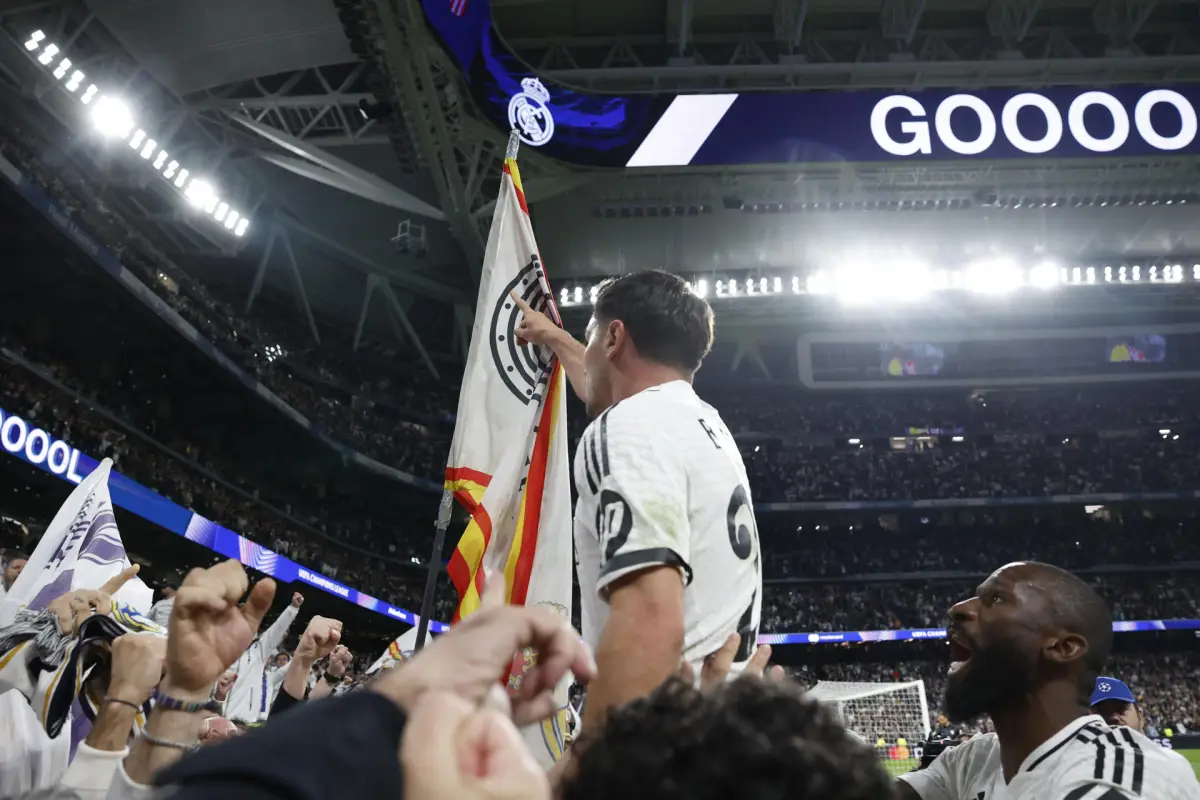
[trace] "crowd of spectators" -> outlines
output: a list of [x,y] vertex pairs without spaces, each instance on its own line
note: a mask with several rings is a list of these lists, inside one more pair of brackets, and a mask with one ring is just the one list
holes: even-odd
[[[58,389],[3,356],[6,350],[27,359],[18,347],[0,349],[0,405],[98,458],[111,457],[117,470],[179,504],[329,576],[344,581],[396,606],[419,609],[424,577],[423,565],[428,556],[428,527],[418,532],[404,519],[374,520],[369,516],[339,513],[340,509],[327,502],[304,502],[302,492],[293,497],[275,498],[243,477],[235,464],[223,460],[216,450],[197,447],[173,430],[142,429],[133,421],[145,416],[129,401],[140,396],[133,378],[113,385],[105,399],[115,403],[111,408],[80,392],[76,396]],[[435,608],[441,620],[453,614],[453,589],[442,585]],[[63,367],[36,365],[47,376],[73,390],[71,373]],[[172,450],[172,455],[153,442]]]
[[[764,632],[809,632],[918,629],[944,627],[950,607],[959,601],[973,596],[978,581],[913,581],[898,582],[838,582],[803,584],[769,584],[764,587],[762,626]],[[1084,576],[1107,601],[1115,620],[1200,619],[1200,595],[1196,590],[1196,572],[1139,572],[1126,574],[1109,573]]]
[[1194,535],[1194,519],[1174,515],[1134,513],[1116,519],[1103,514],[1094,516],[1074,513],[1063,516],[1020,515],[1002,520],[924,519],[888,528],[879,525],[818,522],[766,525],[773,518],[760,514],[759,525],[764,542],[764,575],[767,579],[840,578],[845,576],[954,571],[985,575],[1000,565],[1020,560],[1036,560],[1076,571],[1115,566],[1149,566],[1200,561],[1200,543]]

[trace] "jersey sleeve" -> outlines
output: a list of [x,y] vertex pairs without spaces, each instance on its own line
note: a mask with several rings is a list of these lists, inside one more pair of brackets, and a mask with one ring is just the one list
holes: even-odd
[[691,580],[687,476],[684,462],[653,420],[635,416],[636,409],[620,407],[606,412],[590,426],[581,443],[584,485],[581,490],[595,493],[595,518],[592,525],[600,544],[601,558],[597,589],[604,598],[608,586],[621,577],[658,565],[677,567],[686,582]]
[[898,776],[899,780],[911,787],[922,800],[964,800],[964,793],[968,785],[970,776],[963,773],[971,769],[971,765],[986,755],[981,752],[986,743],[980,738],[956,747],[945,750],[925,769],[911,772]]

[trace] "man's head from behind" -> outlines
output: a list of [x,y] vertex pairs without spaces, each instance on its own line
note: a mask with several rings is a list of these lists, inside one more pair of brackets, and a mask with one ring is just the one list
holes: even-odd
[[630,393],[629,386],[639,392],[646,380],[690,379],[710,350],[713,342],[713,314],[707,302],[692,292],[682,278],[661,271],[645,271],[630,274],[606,283],[600,288],[586,336],[585,371],[589,414],[594,417]]
[[785,798],[792,800],[861,800],[893,797],[893,785],[871,749],[845,731],[832,711],[804,697],[802,688],[792,683],[745,679],[726,684],[706,695],[679,681],[669,681],[650,695],[614,711],[601,731],[589,737],[585,747],[574,758],[571,774],[561,794],[562,800],[654,798],[658,800],[751,800]]
[[27,563],[27,556],[22,553],[10,553],[4,560],[3,581],[5,590],[11,588],[21,573]]
[[1021,709],[1034,694],[1046,690],[1064,693],[1069,701],[1086,709],[1096,679],[1108,657],[1112,643],[1111,613],[1101,597],[1082,580],[1056,567],[1037,563],[1017,562],[998,569],[977,588],[976,595],[955,605],[950,611],[949,637],[952,661],[946,693],[946,710],[952,721],[961,723],[982,715]]

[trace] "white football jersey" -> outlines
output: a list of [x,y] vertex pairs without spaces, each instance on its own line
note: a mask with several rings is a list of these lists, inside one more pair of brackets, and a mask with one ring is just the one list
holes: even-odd
[[584,639],[595,648],[608,618],[607,586],[619,578],[654,565],[674,565],[685,582],[685,656],[696,668],[735,631],[743,638],[735,663],[743,664],[755,650],[761,614],[761,555],[747,473],[736,443],[714,408],[700,400],[688,382],[676,381],[647,389],[608,409],[587,427],[573,461],[577,497],[574,526]]
[[1005,784],[1000,757],[1000,743],[995,733],[978,736],[966,743],[942,753],[928,768],[900,776],[925,800],[1136,800],[1200,800],[1200,783],[1187,760],[1136,731],[1126,727],[1109,727],[1099,715],[1092,715],[1076,719],[1029,755],[1012,781]]

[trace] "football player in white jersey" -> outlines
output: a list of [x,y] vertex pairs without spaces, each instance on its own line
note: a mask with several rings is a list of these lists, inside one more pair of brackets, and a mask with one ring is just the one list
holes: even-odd
[[576,452],[574,470],[578,497],[574,522],[584,638],[594,649],[599,670],[583,710],[583,731],[598,729],[610,708],[650,692],[676,671],[683,657],[699,676],[704,658],[716,651],[735,633],[741,640],[734,664],[744,664],[755,651],[761,610],[761,557],[747,474],[737,445],[716,410],[696,396],[691,379],[713,344],[713,316],[710,307],[677,276],[650,270],[627,275],[602,286],[582,344],[524,304],[518,337],[553,349],[593,419]]
[[996,732],[979,736],[942,754],[928,769],[901,776],[901,798],[914,800],[1200,800],[1200,784],[1187,762],[1170,758],[1165,750],[1138,731],[1109,725],[1101,716],[1090,713],[1090,696],[1110,651],[1113,636],[1110,610],[1096,592],[1080,579],[1055,567],[1034,563],[1014,563],[997,570],[978,587],[976,596],[955,605],[950,611],[949,637],[952,661],[945,701],[946,713],[954,723],[990,714]]

